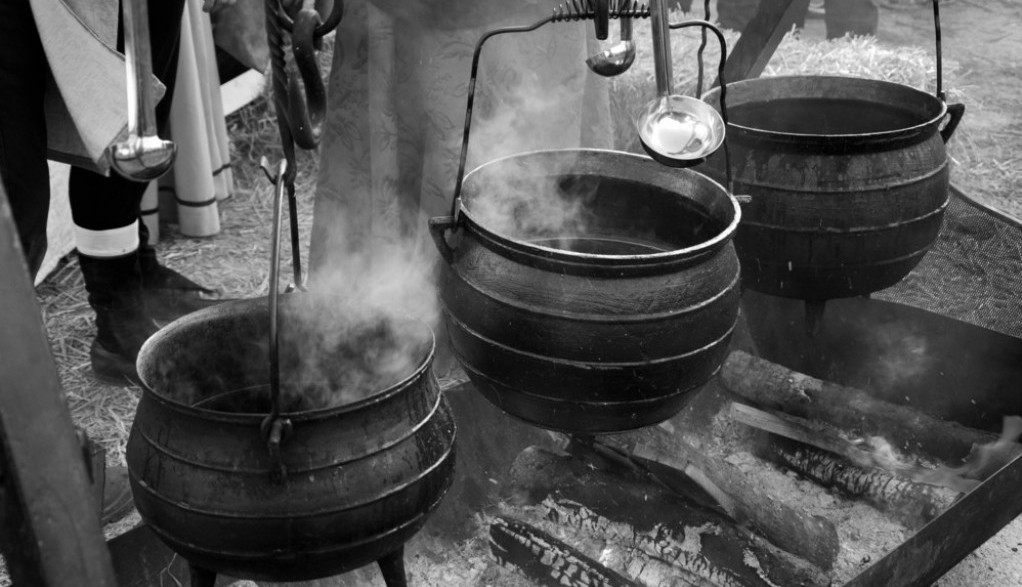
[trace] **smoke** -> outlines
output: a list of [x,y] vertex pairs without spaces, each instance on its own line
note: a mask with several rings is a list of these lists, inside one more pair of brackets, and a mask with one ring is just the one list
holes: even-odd
[[466,182],[465,204],[473,218],[487,229],[502,235],[520,240],[531,241],[581,235],[586,233],[594,218],[592,207],[599,185],[599,178],[571,176],[575,163],[573,156],[554,167],[547,169],[535,169],[519,161],[510,161],[494,165]]
[[[464,97],[453,98],[450,85],[467,82],[471,54],[463,54],[484,29],[439,35],[427,30],[431,24],[449,24],[457,15],[437,5],[373,0],[388,16],[416,24],[413,30],[398,22],[392,30],[415,39],[392,44],[395,51],[412,46],[423,53],[406,56],[419,67],[380,96],[379,109],[372,102],[377,96],[370,91],[368,114],[403,134],[364,146],[348,132],[340,133],[342,163],[323,160],[323,166],[336,165],[336,173],[322,173],[320,191],[337,195],[330,207],[317,200],[314,242],[320,248],[312,262],[312,292],[292,294],[295,302],[281,318],[281,379],[287,405],[299,411],[350,403],[400,381],[424,361],[429,335],[419,321],[437,330],[440,312],[435,275],[437,255],[425,236],[425,217],[436,211],[433,186],[450,184],[433,159],[449,144],[460,139],[461,122],[450,103],[463,113]],[[487,43],[480,72],[468,168],[507,155],[539,149],[577,148],[582,141],[580,127],[588,79],[584,64],[586,26],[565,26],[541,34],[504,37]],[[488,223],[510,222],[531,234],[554,234],[583,222],[586,195],[576,186],[561,186],[549,171],[540,174],[545,185],[523,186],[503,178],[482,190],[500,199],[481,206]],[[499,9],[518,19],[524,14],[520,6],[502,5]],[[443,23],[424,22],[426,15],[444,13]],[[479,26],[489,27],[494,19],[484,19]],[[401,105],[390,110],[390,101]],[[417,98],[424,103],[409,106]]]
[[439,306],[432,274],[432,259],[410,241],[392,241],[349,255],[337,261],[327,273],[316,276],[314,291],[293,293],[280,318],[281,390],[286,409],[297,411],[339,406],[363,399],[402,381],[424,363],[431,348],[431,330],[439,322]]
[[[586,26],[559,26],[545,34],[514,35],[495,38],[486,45],[479,73],[478,92],[470,136],[468,169],[508,156],[540,150],[576,149],[580,146],[597,146],[611,140],[609,122],[594,105],[607,96],[608,84],[589,73],[583,62],[589,45]],[[554,237],[584,231],[586,224],[585,212],[599,182],[565,182],[560,179],[571,172],[576,162],[565,156],[544,167],[539,158],[531,158],[528,167],[510,163],[487,167],[483,173],[475,173],[465,186],[471,197],[465,199],[473,218],[494,232],[523,240]]]
[[1022,454],[1022,445],[1019,441],[1022,430],[1022,416],[1004,416],[1001,436],[994,442],[980,446],[975,446],[973,451],[961,466],[953,468],[941,467],[917,480],[919,481],[951,488],[961,492],[970,491],[1006,465]]

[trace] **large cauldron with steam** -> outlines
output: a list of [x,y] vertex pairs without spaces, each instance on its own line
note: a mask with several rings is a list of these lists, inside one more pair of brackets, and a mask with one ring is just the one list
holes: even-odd
[[[329,576],[395,555],[435,508],[452,480],[454,422],[430,367],[434,350],[433,334],[425,324],[411,320],[352,326],[337,336],[323,357],[322,368],[306,367],[304,353],[334,337],[334,333],[286,328],[310,304],[326,303],[311,294],[294,294],[281,300],[281,385],[283,426],[275,438],[266,416],[272,409],[268,387],[265,299],[234,302],[194,313],[161,330],[143,346],[138,363],[144,389],[126,450],[135,504],[146,523],[165,542],[197,569],[247,578],[294,581]],[[307,373],[301,379],[288,373]]]
[[[190,562],[195,587],[213,587],[217,573],[275,581],[298,581],[334,575],[377,560],[389,587],[404,587],[403,545],[425,522],[451,484],[453,474],[455,423],[431,368],[435,349],[433,332],[425,323],[339,296],[305,292],[277,296],[280,220],[287,165],[278,172],[269,298],[229,302],[185,316],[162,329],[143,345],[136,363],[144,389],[127,445],[127,462],[134,501],[144,521],[172,549]],[[295,256],[295,283],[302,284],[299,258]],[[292,228],[296,225],[294,192],[290,195]],[[292,248],[297,251],[297,232],[292,230]]]
[[558,150],[527,153],[489,162],[466,175],[454,216],[431,219],[430,226],[443,258],[441,294],[452,350],[478,389],[495,404],[513,416],[545,428],[588,434],[634,429],[663,421],[679,411],[691,391],[707,381],[721,365],[738,314],[739,264],[730,240],[741,217],[737,202],[719,183],[687,169],[670,169],[639,155],[599,150]]

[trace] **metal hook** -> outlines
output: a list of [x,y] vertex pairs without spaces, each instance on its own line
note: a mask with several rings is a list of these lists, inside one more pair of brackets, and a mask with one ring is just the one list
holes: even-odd
[[[288,135],[284,141],[291,141],[305,149],[316,149],[322,134],[326,110],[326,90],[320,71],[316,54],[322,36],[337,26],[343,14],[343,0],[334,0],[330,13],[324,21],[316,5],[316,0],[302,0],[300,6],[291,15],[280,0],[267,0],[267,30],[270,43],[274,79],[274,102],[280,116],[287,126]],[[294,60],[302,79],[300,84],[295,76],[288,76],[284,63],[282,40],[279,29],[291,32]]]

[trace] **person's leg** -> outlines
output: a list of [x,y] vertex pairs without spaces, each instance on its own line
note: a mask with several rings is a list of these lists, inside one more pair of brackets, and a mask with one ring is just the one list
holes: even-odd
[[[69,196],[80,262],[90,303],[96,313],[97,336],[93,343],[90,355],[94,372],[102,378],[116,380],[135,376],[135,359],[142,343],[157,329],[146,308],[139,222],[140,203],[147,184],[128,180],[113,173],[107,177],[77,167],[70,173]],[[161,133],[165,133],[173,92],[181,19],[184,0],[149,0],[149,21],[153,71],[167,87],[167,93],[156,108],[157,120]]]
[[46,126],[43,104],[48,68],[45,55],[36,28],[28,0],[7,0],[0,3],[0,173],[17,228],[21,245],[33,279],[38,270],[47,249],[46,228],[49,205],[49,175],[46,157]]

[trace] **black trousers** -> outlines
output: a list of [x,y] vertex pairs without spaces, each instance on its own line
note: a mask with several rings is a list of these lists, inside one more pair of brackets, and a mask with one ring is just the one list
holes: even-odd
[[[31,273],[35,275],[46,251],[46,223],[49,206],[49,179],[46,150],[46,122],[43,109],[43,101],[48,73],[48,63],[34,21],[28,0],[0,0],[0,173]],[[70,174],[69,195],[72,217],[76,225],[93,230],[103,230],[127,226],[138,219],[141,199],[147,184],[127,180],[113,173],[108,177],[74,167]],[[165,136],[175,80],[181,22],[184,0],[148,0],[151,48],[154,74],[167,86],[167,93],[155,109],[160,135]],[[119,31],[118,48],[123,46],[123,34]]]

